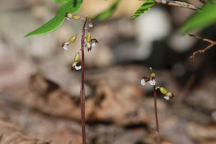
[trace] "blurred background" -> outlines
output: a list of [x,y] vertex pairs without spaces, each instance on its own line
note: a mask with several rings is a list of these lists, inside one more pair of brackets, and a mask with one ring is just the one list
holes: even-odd
[[[195,50],[206,48],[207,43],[179,33],[178,29],[193,12],[192,10],[171,7],[160,5],[154,7],[146,13],[134,20],[130,18],[143,1],[133,0],[122,0],[111,18],[105,21],[95,22],[95,27],[91,30],[93,35],[99,42],[95,49],[86,54],[86,105],[87,139],[88,144],[155,144],[155,123],[152,86],[141,87],[140,82],[141,78],[150,74],[149,67],[151,66],[156,74],[157,83],[175,94],[175,98],[170,101],[164,100],[162,96],[158,95],[158,109],[161,138],[164,144],[216,144],[216,49],[213,48],[191,60],[190,57]],[[54,16],[60,4],[55,4],[53,0],[0,0],[0,120],[0,130],[1,140],[13,144],[24,142],[31,144],[35,144],[35,138],[44,141],[49,141],[53,144],[81,144],[80,108],[79,103],[80,81],[81,71],[70,71],[73,60],[76,51],[80,49],[80,44],[79,40],[71,46],[70,51],[64,51],[60,45],[67,40],[74,34],[81,35],[82,21],[67,21],[57,30],[49,34],[24,38],[26,34],[43,24]],[[85,0],[81,9],[77,14],[84,16],[95,16],[109,7],[115,0]],[[212,25],[196,34],[212,40],[216,40],[216,25]],[[194,0],[193,3],[199,6],[199,1]],[[10,126],[8,122],[14,125]]]

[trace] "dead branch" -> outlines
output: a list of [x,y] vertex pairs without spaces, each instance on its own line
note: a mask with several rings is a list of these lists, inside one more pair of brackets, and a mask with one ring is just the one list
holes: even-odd
[[201,54],[204,53],[211,48],[216,45],[216,41],[208,40],[210,39],[203,38],[197,35],[192,34],[188,34],[191,36],[197,39],[210,43],[208,46],[201,50],[198,50],[194,52],[193,53],[191,57],[192,58],[194,58],[197,54]]

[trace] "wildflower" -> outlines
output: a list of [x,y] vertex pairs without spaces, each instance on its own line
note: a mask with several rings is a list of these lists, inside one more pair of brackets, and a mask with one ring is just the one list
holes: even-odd
[[96,44],[97,43],[98,43],[97,39],[91,39],[91,47],[94,48],[95,48]]
[[67,51],[68,49],[69,51],[68,45],[69,47],[70,42],[65,42],[62,44],[62,48]]
[[169,100],[173,98],[174,97],[173,93],[169,92],[167,92],[167,93],[164,97],[165,100]]
[[156,87],[156,90],[160,89],[159,90],[161,94],[162,94],[164,99],[167,100],[169,100],[173,98],[174,96],[175,95],[171,92],[169,92],[163,87]]
[[[146,83],[147,81],[150,85],[155,86],[156,85],[155,74],[156,73],[153,73],[149,76],[151,77],[143,77],[141,81],[141,85],[143,85],[143,87]],[[145,83],[144,84],[144,82],[145,82]]]
[[93,28],[94,25],[93,24],[92,19],[89,18],[88,21],[88,28]]
[[151,79],[150,81],[149,79],[149,84],[153,86],[157,85],[156,84],[156,80],[155,79]]
[[148,81],[149,83],[149,78],[144,76],[145,77],[142,77],[141,81],[141,85],[144,86]]
[[89,43],[91,42],[91,35],[89,31],[86,36],[86,42]]
[[78,63],[80,62],[81,58],[80,52],[77,52],[74,58],[74,61]]
[[[170,92],[165,89],[167,88],[161,87],[156,86],[156,79],[155,81],[156,74],[152,72],[149,77],[144,77],[146,76],[142,77],[141,82],[140,82],[142,86],[145,86],[147,82],[151,85],[154,86],[154,90],[159,90],[160,92],[163,96],[163,97],[165,100],[169,100],[173,98],[174,97],[173,93]],[[152,69],[150,66],[150,71],[152,71]]]
[[66,18],[70,20],[71,19],[75,20],[79,20],[81,17],[79,15],[75,15],[71,13],[66,13]]
[[91,22],[89,22],[88,25],[89,28],[93,28],[93,23]]
[[69,41],[70,43],[70,44],[75,42],[77,38],[76,34],[75,36],[72,36]]
[[69,50],[69,45],[75,42],[77,37],[76,35],[74,36],[72,36],[69,41],[65,42],[62,44],[62,48],[65,50]]
[[90,32],[88,32],[85,38],[85,47],[89,50],[87,51],[91,50],[91,36]]
[[86,47],[88,50],[89,51],[93,50],[91,49],[94,48],[96,47],[96,43],[97,43],[99,42],[95,39],[91,39],[91,42],[90,43],[86,43]]
[[81,70],[81,63],[80,65],[76,65],[75,68],[77,71],[80,70]]
[[72,64],[72,70],[80,70],[81,68],[81,64],[80,60],[81,62],[81,57],[80,52],[77,52],[74,58],[74,62]]
[[[156,74],[155,73],[151,73],[149,83],[150,85],[155,86],[156,84],[156,79],[155,81]],[[151,71],[151,68],[150,69]]]
[[165,101],[166,100],[170,100],[171,99],[167,96],[164,96]]
[[74,15],[73,14],[72,19],[77,20],[79,20],[81,17],[78,15]]
[[145,79],[141,79],[141,84],[143,87],[146,83]]
[[99,42],[95,39],[91,39],[91,34],[88,32],[85,39],[85,48],[87,48],[89,52],[92,48],[95,48],[96,44],[97,43]]
[[155,73],[151,73],[150,78],[153,79],[157,76],[156,75]]
[[166,89],[163,87],[159,87],[160,92],[164,95],[166,95],[168,93]]

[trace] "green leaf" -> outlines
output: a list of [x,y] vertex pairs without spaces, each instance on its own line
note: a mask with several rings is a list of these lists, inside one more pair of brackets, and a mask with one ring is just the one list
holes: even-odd
[[67,12],[74,13],[80,9],[82,2],[82,0],[69,0],[69,1],[62,5],[59,9],[56,15],[56,16],[46,23],[37,29],[31,32],[24,36],[26,37],[34,35],[45,34],[49,32],[51,32],[55,30],[64,22],[65,18],[65,16]]
[[146,12],[150,9],[155,5],[155,1],[153,0],[146,0],[143,4],[143,5],[139,7],[135,13],[133,14],[132,19],[134,19],[141,15],[142,14]]
[[208,26],[214,23],[215,21],[216,23],[216,3],[210,3],[212,4],[207,4],[205,5],[199,10],[194,14],[184,23],[180,29],[181,32],[185,34],[186,33],[193,31],[199,30]]
[[110,18],[108,17],[111,17],[115,10],[117,6],[120,1],[121,0],[118,0],[112,4],[110,8],[99,14],[92,19],[100,21]]
[[56,3],[59,3],[63,2],[64,3],[70,1],[68,0],[55,0]]

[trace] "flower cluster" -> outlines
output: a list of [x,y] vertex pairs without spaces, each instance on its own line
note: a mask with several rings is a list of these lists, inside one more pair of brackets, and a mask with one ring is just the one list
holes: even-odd
[[153,86],[157,85],[156,84],[156,82],[155,78],[156,74],[155,73],[151,73],[150,77],[145,77],[147,76],[142,77],[141,82],[142,87],[143,86],[147,83],[148,83]]
[[152,73],[151,73],[149,77],[143,76],[145,77],[142,77],[141,81],[141,85],[143,86],[147,85],[145,84],[148,83],[153,86],[154,86],[154,90],[158,91],[164,96],[162,97],[166,100],[169,100],[173,98],[174,96],[174,94],[173,93],[166,90],[166,88],[162,87],[156,86],[156,78],[155,80],[156,74],[153,72],[152,72],[152,68],[150,66],[150,70]]
[[80,52],[78,52],[75,54],[74,61],[72,64],[72,65],[71,69],[74,70],[81,70],[81,56]]
[[[85,33],[85,41],[84,48],[88,50],[88,52],[92,50],[94,47],[95,49],[95,47],[98,42],[95,38],[92,38],[91,33],[89,31],[90,28],[93,28],[93,24],[91,19],[89,18],[87,18],[87,23],[85,28],[87,31],[87,33]],[[72,70],[80,70],[81,68],[81,56],[80,51],[76,53],[74,57],[74,62],[72,64]],[[67,51],[68,49],[69,51],[69,46],[75,42],[77,38],[77,35],[72,36],[68,41],[67,41],[62,44],[62,48]],[[82,16],[71,14],[73,13],[66,13],[66,18],[69,20],[84,20],[84,18],[80,17]]]
[[65,42],[62,44],[62,48],[67,51],[68,49],[69,51],[69,45],[75,42],[77,38],[76,34],[75,36],[73,36],[68,40],[70,41]]
[[159,90],[161,94],[162,94],[164,99],[167,100],[169,100],[173,98],[174,96],[174,94],[173,93],[166,90],[166,88],[162,87],[156,87],[156,90]]
[[94,37],[92,40],[90,32],[88,32],[85,38],[85,49],[86,47],[88,51],[91,51],[93,47],[94,49],[96,45],[97,42],[98,44],[98,42]]

